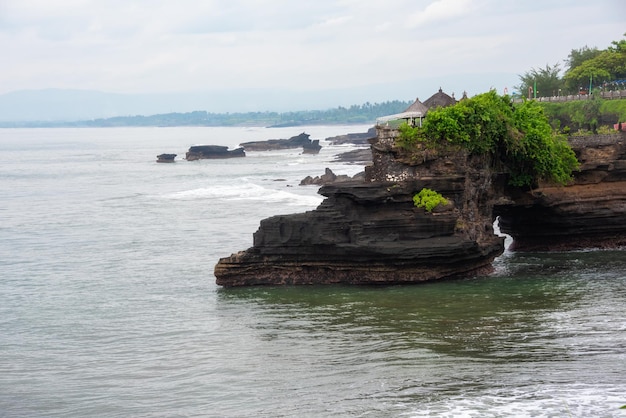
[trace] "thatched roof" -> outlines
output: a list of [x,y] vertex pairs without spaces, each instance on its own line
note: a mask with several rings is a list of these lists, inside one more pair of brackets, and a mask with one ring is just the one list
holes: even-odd
[[425,101],[424,104],[428,109],[439,107],[444,107],[448,106],[453,105],[457,102],[455,98],[450,96],[443,92],[441,87],[438,92]]
[[419,101],[419,98],[417,98],[414,103],[409,106],[404,112],[404,113],[413,112],[421,113],[423,115],[421,116],[426,115],[427,111],[428,111],[428,107],[423,104],[423,103]]
[[441,87],[437,93],[436,93],[423,103],[416,99],[414,103],[409,106],[404,112],[397,114],[377,118],[377,123],[383,123],[391,121],[404,119],[408,121],[419,119],[421,127],[421,121],[426,115],[430,108],[443,107],[455,104],[457,101],[452,97],[442,92]]

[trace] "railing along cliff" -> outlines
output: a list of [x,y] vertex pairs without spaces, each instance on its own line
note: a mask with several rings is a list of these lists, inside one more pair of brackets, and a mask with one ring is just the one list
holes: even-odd
[[[618,90],[616,91],[609,91],[594,93],[590,95],[586,94],[568,95],[559,96],[539,97],[533,99],[542,102],[564,102],[580,100],[588,100],[598,96],[603,99],[626,99],[626,90]],[[524,99],[519,98],[514,100],[514,102],[522,102]]]

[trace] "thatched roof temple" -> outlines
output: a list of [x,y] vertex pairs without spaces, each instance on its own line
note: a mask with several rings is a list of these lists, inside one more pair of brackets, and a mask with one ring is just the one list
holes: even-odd
[[409,106],[404,112],[392,115],[384,116],[377,119],[377,124],[381,124],[396,120],[406,120],[411,126],[415,126],[418,119],[421,127],[422,120],[426,115],[429,109],[439,107],[444,107],[452,105],[457,102],[455,98],[443,92],[441,87],[438,92],[433,95],[423,103],[417,98],[414,103]]

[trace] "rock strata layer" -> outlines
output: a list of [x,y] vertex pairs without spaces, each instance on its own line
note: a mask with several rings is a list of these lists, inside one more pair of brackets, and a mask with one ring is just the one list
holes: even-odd
[[[417,176],[413,166],[413,175],[400,181],[387,179],[382,173],[395,177],[409,166],[398,158],[391,131],[382,131],[374,142],[374,161],[386,167],[368,167],[366,180],[333,184],[322,187],[319,193],[327,198],[316,210],[301,214],[278,216],[263,220],[254,236],[252,248],[220,260],[215,268],[217,283],[223,286],[240,286],[278,284],[318,284],[329,283],[368,284],[413,283],[456,276],[489,269],[492,261],[503,251],[503,238],[494,234],[492,226],[491,184],[492,174],[482,159],[473,158],[462,152],[449,156],[446,172],[436,176]],[[451,203],[430,213],[414,206],[412,196],[424,187],[439,191]],[[421,169],[426,173],[433,168],[434,160]]]
[[462,194],[463,177],[457,177],[404,184],[398,188],[396,184],[369,184],[361,182],[336,186],[324,186],[319,192],[328,197],[316,210],[302,214],[278,216],[263,220],[259,229],[254,235],[254,246],[248,250],[220,260],[215,270],[218,285],[227,286],[242,286],[272,284],[310,284],[333,283],[358,284],[408,283],[437,279],[467,273],[489,266],[490,262],[502,252],[502,238],[494,235],[486,240],[476,241],[458,232],[457,217],[452,205],[445,210],[432,214],[414,207],[412,201],[413,193],[423,186],[440,186],[456,196]]

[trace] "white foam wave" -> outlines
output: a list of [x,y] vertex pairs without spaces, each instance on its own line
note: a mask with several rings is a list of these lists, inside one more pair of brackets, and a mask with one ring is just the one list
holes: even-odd
[[406,415],[412,418],[431,416],[448,417],[534,417],[543,418],[567,416],[574,417],[587,417],[596,416],[617,417],[626,416],[626,411],[619,409],[625,402],[620,388],[612,387],[589,387],[581,385],[564,385],[564,387],[541,386],[535,387],[536,391],[521,390],[513,391],[505,396],[494,394],[487,394],[479,398],[469,397],[447,399],[433,405],[421,405],[420,410]]
[[218,199],[226,201],[241,201],[243,200],[264,202],[281,203],[292,206],[297,206],[314,207],[320,204],[323,198],[319,196],[302,195],[286,191],[267,188],[251,183],[246,182],[239,185],[218,185],[187,190],[168,194],[162,197],[174,200],[189,200]]

